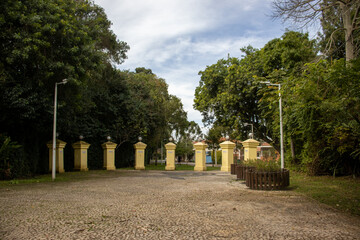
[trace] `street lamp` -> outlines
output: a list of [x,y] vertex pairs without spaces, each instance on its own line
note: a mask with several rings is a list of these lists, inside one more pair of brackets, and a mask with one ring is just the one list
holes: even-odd
[[279,91],[279,104],[280,122],[280,140],[281,158],[281,167],[283,170],[284,166],[284,155],[283,138],[283,131],[282,114],[282,107],[281,90],[281,84],[277,84],[268,82],[259,82],[270,86],[277,86]]
[[254,138],[253,125],[254,124],[244,123],[244,126],[247,126],[251,125],[252,139]]
[[54,108],[53,127],[53,141],[52,148],[53,146],[52,153],[52,179],[54,182],[56,175],[56,126],[57,108],[57,85],[66,84],[68,80],[67,79],[63,79],[61,82],[57,83],[55,83],[55,87],[54,102]]

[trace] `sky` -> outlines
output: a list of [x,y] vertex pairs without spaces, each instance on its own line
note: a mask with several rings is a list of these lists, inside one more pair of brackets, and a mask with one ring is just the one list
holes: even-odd
[[127,42],[130,47],[126,61],[117,67],[122,70],[134,71],[138,67],[144,67],[150,69],[159,77],[165,79],[169,87],[169,93],[180,98],[188,115],[188,120],[197,122],[203,128],[201,113],[193,109],[193,104],[195,89],[199,84],[200,77],[198,73],[219,60],[230,56],[240,58],[242,54],[240,48],[250,45],[257,48],[263,47],[269,40],[280,37],[285,31],[285,26],[279,21],[272,21],[271,16],[271,0],[142,0],[94,0],[95,4],[103,7],[109,19],[113,24],[111,28],[119,40]]

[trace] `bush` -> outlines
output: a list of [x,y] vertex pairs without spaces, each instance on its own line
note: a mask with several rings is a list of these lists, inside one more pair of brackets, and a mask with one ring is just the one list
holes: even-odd
[[255,167],[257,171],[262,172],[275,172],[281,170],[280,164],[278,160],[277,160],[272,157],[265,157],[267,158],[255,159],[251,159],[242,163],[244,164],[242,165]]
[[0,135],[0,179],[10,179],[14,177],[14,175],[12,171],[17,162],[18,162],[16,158],[16,149],[20,148],[21,146],[16,143],[11,141],[11,138],[4,135]]

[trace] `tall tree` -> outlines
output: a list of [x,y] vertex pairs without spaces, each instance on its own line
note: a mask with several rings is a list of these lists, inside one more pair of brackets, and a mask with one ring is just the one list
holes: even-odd
[[246,136],[242,129],[245,123],[253,123],[257,130],[258,137],[271,141],[271,132],[267,131],[267,127],[263,123],[260,117],[261,109],[259,109],[257,103],[260,99],[257,93],[258,89],[258,85],[254,76],[263,76],[264,73],[261,59],[260,51],[250,46],[242,49],[245,54],[244,58],[240,60],[236,58],[223,59],[212,65],[207,67],[205,70],[200,72],[201,78],[199,85],[196,89],[194,104],[195,109],[199,110],[203,114],[205,124],[214,124],[218,126],[229,127],[238,134],[237,138],[242,138]]
[[85,107],[80,100],[88,97],[81,94],[81,87],[93,81],[101,79],[101,75],[105,68],[113,63],[121,63],[126,57],[126,53],[129,48],[126,43],[118,40],[110,28],[110,22],[107,18],[102,8],[87,0],[76,1],[72,0],[35,0],[31,1],[9,0],[0,1],[0,26],[2,30],[0,34],[0,89],[2,93],[0,97],[0,133],[7,133],[24,148],[26,161],[31,167],[31,171],[35,172],[41,169],[41,156],[45,142],[50,139],[52,119],[54,84],[65,78],[72,80],[59,91],[59,110],[67,105],[71,106],[80,111]]
[[207,67],[205,71],[200,72],[201,76],[200,85],[196,88],[194,107],[203,113],[205,123],[213,123],[219,126],[229,127],[234,130],[237,138],[241,139],[246,138],[246,131],[244,131],[244,123],[250,123],[254,124],[255,136],[268,142],[273,144],[275,148],[279,149],[279,128],[278,99],[277,92],[272,90],[266,90],[265,86],[258,83],[260,81],[270,81],[274,83],[282,83],[284,78],[288,78],[291,76],[300,76],[305,63],[312,60],[316,55],[315,42],[308,39],[308,35],[291,31],[288,31],[280,38],[269,41],[260,51],[251,47],[243,48],[242,51],[246,54],[242,60],[236,59],[219,60],[218,63]]
[[[285,21],[290,20],[296,23],[304,24],[305,25],[317,20],[322,16],[323,18],[327,18],[326,20],[336,24],[341,23],[340,28],[335,29],[330,35],[333,35],[334,31],[344,30],[345,53],[347,61],[355,59],[358,53],[355,39],[358,34],[360,25],[360,0],[274,0],[273,3],[274,12],[273,17],[277,18],[281,18]],[[337,14],[328,14],[328,12],[339,13]]]

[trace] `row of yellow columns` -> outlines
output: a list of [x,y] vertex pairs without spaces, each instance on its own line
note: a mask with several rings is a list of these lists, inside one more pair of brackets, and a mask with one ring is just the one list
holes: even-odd
[[[231,166],[234,162],[233,153],[236,144],[228,140],[220,144],[222,151],[222,164],[221,171],[226,172],[231,172]],[[206,149],[208,145],[202,142],[194,143],[195,155],[195,164],[194,171],[206,171]],[[243,142],[243,144],[245,153],[244,156],[245,161],[251,159],[257,159],[257,146],[260,144],[257,140],[249,139]],[[144,154],[147,144],[140,142],[134,145],[135,151],[135,169],[140,170],[145,169],[144,162]],[[169,143],[165,145],[166,151],[166,165],[165,170],[175,170],[175,153],[176,145],[170,141]]]
[[[87,153],[89,146],[91,145],[83,141],[78,141],[72,145],[74,152],[74,170],[79,171],[88,171],[87,161],[88,157]],[[104,150],[104,157],[103,168],[107,170],[116,170],[115,163],[115,149],[118,144],[108,141],[101,145]],[[60,173],[65,172],[64,167],[64,149],[67,143],[58,139],[56,142],[56,171]],[[52,169],[52,143],[48,143],[47,146],[49,149],[49,171],[53,170]]]
[[[74,170],[83,171],[88,171],[87,162],[87,151],[90,146],[91,145],[83,141],[80,141],[73,144],[74,152]],[[236,144],[228,140],[220,144],[222,151],[222,164],[221,171],[226,172],[230,172],[231,166],[234,162],[233,155],[233,151]],[[208,145],[202,142],[194,143],[195,153],[195,164],[194,171],[206,171],[206,149]],[[104,160],[103,168],[107,170],[115,170],[115,153],[116,143],[109,141],[101,145],[104,150]],[[134,145],[135,151],[135,170],[144,170],[145,166],[144,164],[146,144],[140,141]],[[63,151],[67,143],[57,139],[56,146],[56,171],[60,173],[64,173],[64,155]],[[175,156],[176,144],[170,142],[165,145],[166,151],[166,165],[165,170],[175,170]],[[256,159],[257,149],[259,142],[251,139],[242,142],[245,150],[244,157],[245,160],[252,159]],[[49,170],[52,171],[52,143],[48,143],[47,145],[49,149]]]

